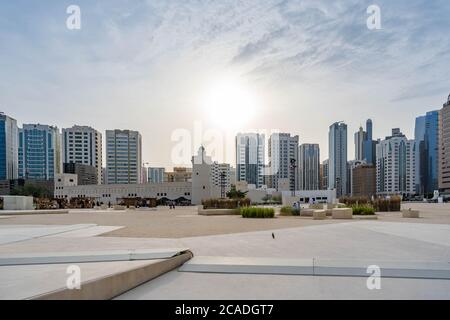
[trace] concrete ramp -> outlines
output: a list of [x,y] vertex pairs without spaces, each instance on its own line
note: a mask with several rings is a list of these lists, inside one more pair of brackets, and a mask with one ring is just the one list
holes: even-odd
[[256,274],[279,275],[327,276],[364,277],[369,277],[374,272],[368,267],[379,266],[381,273],[381,277],[392,278],[442,279],[450,279],[450,264],[441,262],[386,261],[352,260],[297,259],[260,258],[221,257],[194,257],[192,260],[184,264],[178,271],[183,272],[208,273],[237,274]]

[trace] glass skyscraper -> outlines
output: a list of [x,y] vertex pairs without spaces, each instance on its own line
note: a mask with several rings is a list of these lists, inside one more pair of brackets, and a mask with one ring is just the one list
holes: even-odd
[[18,136],[18,131],[17,124],[16,120],[0,112],[0,180],[18,179],[18,146],[17,142]]
[[25,124],[22,129],[19,129],[19,178],[39,180],[53,180],[56,174],[61,172],[62,161],[61,156],[60,136],[58,128],[52,126],[36,124]]
[[337,122],[330,126],[329,135],[329,170],[328,189],[336,189],[337,197],[340,197],[346,194],[347,186],[347,125],[342,122]]
[[420,194],[430,194],[439,189],[438,188],[439,146],[439,111],[431,111],[420,117],[416,118],[415,132],[416,154],[416,177],[415,181],[416,185],[416,192]]

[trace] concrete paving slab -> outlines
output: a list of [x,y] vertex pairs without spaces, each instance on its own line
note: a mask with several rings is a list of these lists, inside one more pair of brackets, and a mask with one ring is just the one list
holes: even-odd
[[409,279],[387,278],[381,278],[381,290],[369,290],[367,286],[367,277],[322,277],[279,275],[224,274],[217,274],[191,273],[172,271],[121,295],[115,298],[121,300],[163,300],[167,299],[180,300],[250,300],[307,300],[311,299],[320,300],[359,300],[364,299],[371,300],[441,299],[446,300],[450,299],[450,280]]
[[179,268],[179,272],[223,273],[258,274],[271,274],[304,275],[309,275],[313,274],[313,259],[285,259],[263,258],[231,257],[206,257],[195,257]]
[[0,245],[28,240],[47,236],[60,234],[71,231],[85,229],[97,226],[94,224],[78,224],[76,225],[59,225],[55,226],[39,225],[0,225]]

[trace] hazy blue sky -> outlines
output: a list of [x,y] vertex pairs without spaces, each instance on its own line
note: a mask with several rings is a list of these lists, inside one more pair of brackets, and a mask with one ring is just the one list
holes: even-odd
[[[117,128],[139,130],[143,137],[144,161],[156,166],[172,166],[171,151],[175,143],[171,141],[171,134],[178,129],[193,130],[196,122],[202,124],[204,130],[213,128],[235,132],[239,129],[277,129],[299,135],[301,143],[320,143],[323,159],[328,155],[328,127],[333,122],[343,120],[349,125],[349,159],[354,155],[353,134],[368,117],[374,119],[374,137],[383,137],[389,134],[392,127],[399,127],[412,139],[415,117],[431,110],[440,108],[450,92],[450,0],[347,1],[291,0],[184,0],[180,1],[144,0],[70,0],[14,1],[0,0],[0,110],[17,119],[20,123],[41,123],[67,127],[76,124],[92,126],[101,131]],[[81,6],[82,29],[74,31],[66,28],[66,8],[72,4]],[[382,30],[370,30],[366,27],[367,7],[375,3],[381,8]],[[205,102],[214,101],[216,110],[206,111]],[[242,114],[244,119],[233,125],[229,122]],[[228,152],[226,159],[232,160],[234,155]],[[247,110],[243,105],[247,103],[252,106]]]

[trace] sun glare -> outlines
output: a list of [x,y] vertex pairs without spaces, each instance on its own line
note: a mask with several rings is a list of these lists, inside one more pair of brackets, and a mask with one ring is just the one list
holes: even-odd
[[256,114],[257,100],[256,96],[248,86],[238,78],[225,78],[212,84],[206,92],[203,102],[203,111],[208,121],[216,127],[221,129],[238,130],[249,124],[252,119]]

